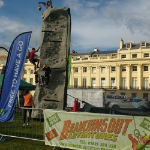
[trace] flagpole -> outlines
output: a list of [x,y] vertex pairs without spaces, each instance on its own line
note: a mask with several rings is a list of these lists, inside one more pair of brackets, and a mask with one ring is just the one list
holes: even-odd
[[[3,76],[2,85],[1,84],[0,95],[0,101],[1,99],[2,87],[3,87],[4,75]],[[4,74],[5,74],[6,67],[8,58],[9,56],[8,57],[9,53],[8,53],[6,62],[4,71],[3,75]],[[4,47],[0,47],[0,49],[3,49],[8,52],[8,51],[9,50]]]

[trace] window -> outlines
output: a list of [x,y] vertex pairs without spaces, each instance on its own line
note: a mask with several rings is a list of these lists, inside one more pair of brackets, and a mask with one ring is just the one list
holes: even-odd
[[126,66],[122,66],[122,72],[125,72],[126,70]]
[[78,88],[78,78],[74,78],[74,88]]
[[30,83],[33,84],[33,78],[30,78]]
[[131,44],[129,43],[127,43],[126,46],[126,48],[131,48]]
[[148,89],[149,83],[149,78],[147,77],[145,78],[143,78],[143,82],[144,86],[143,84],[144,88],[144,89]]
[[137,71],[137,66],[132,66],[132,71]]
[[83,67],[83,72],[87,72],[87,67]]
[[144,57],[149,57],[149,53],[144,53]]
[[35,72],[32,70],[30,70],[30,74],[33,74]]
[[94,88],[96,87],[96,78],[91,78],[91,87]]
[[116,86],[115,83],[115,78],[111,78],[111,87],[115,87]]
[[82,87],[85,88],[86,88],[86,78],[83,78],[82,81]]
[[78,72],[78,68],[76,67],[73,68],[75,74],[76,73]]
[[125,94],[126,93],[122,92],[119,94],[125,96]]
[[111,72],[115,72],[116,71],[116,67],[112,66],[114,67],[111,67]]
[[143,98],[148,101],[148,93],[143,93]]
[[92,73],[96,73],[96,67],[92,67]]
[[115,92],[111,92],[110,94],[115,94]]
[[120,58],[126,58],[126,55],[124,54],[120,56],[122,57]]
[[137,54],[132,54],[132,58],[137,58]]
[[131,97],[133,98],[138,96],[137,95],[136,93],[131,93]]
[[105,78],[101,78],[101,87],[104,88],[105,86]]
[[144,71],[148,71],[148,66],[144,66]]
[[134,77],[132,79],[132,87],[133,89],[137,89],[137,79],[138,78]]
[[78,56],[77,55],[76,60],[80,60],[80,56]]
[[117,56],[117,54],[112,54],[112,56]]
[[146,42],[142,41],[144,42],[141,42],[141,47],[146,47]]
[[27,74],[27,70],[24,70],[24,74]]
[[96,57],[99,56],[95,54],[93,55],[92,56],[92,57]]
[[88,60],[88,57],[87,56],[83,56],[82,59],[83,60]]
[[126,78],[122,78],[122,88],[125,89],[126,87]]
[[106,71],[106,67],[101,67],[101,73],[104,73]]

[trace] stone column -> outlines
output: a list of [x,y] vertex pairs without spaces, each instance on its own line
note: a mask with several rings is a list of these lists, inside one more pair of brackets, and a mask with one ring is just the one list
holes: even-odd
[[107,68],[106,71],[106,75],[107,73],[106,78],[106,88],[110,88],[110,70],[111,72],[110,68],[111,69],[109,65],[105,67]]
[[90,82],[91,78],[91,66],[87,66],[87,75],[88,73],[87,80],[87,88],[91,86],[91,80]]
[[117,72],[116,77],[116,83],[117,89],[120,89],[121,87],[121,66],[122,65],[118,64],[117,65],[116,74]]
[[138,86],[141,91],[142,87],[142,64],[139,64],[137,69],[138,73],[138,79],[137,77],[138,82]]
[[100,66],[97,66],[97,73],[98,71],[97,76],[97,86],[99,89],[100,85]]
[[127,76],[126,77],[127,85],[127,89],[130,89],[131,87],[131,64],[128,64],[126,67]]
[[79,74],[78,78],[79,82],[79,87],[83,86],[82,85],[82,67],[77,68],[79,69],[79,70],[78,76]]

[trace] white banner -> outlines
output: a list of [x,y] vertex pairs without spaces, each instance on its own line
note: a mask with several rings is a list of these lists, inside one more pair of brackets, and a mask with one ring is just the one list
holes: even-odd
[[150,150],[150,117],[137,117],[116,115],[104,114],[98,114],[78,112],[68,112],[60,111],[44,110],[44,116],[45,138],[45,145],[56,146],[66,148],[76,149],[83,150]]

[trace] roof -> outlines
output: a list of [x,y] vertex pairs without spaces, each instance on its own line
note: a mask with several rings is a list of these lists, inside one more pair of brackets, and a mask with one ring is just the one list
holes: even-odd
[[99,55],[104,54],[118,53],[117,52],[117,50],[109,50],[105,51],[95,51],[87,53],[73,53],[70,55],[75,56],[88,55],[97,54],[101,54]]
[[[132,43],[132,45],[130,49],[132,50],[133,48],[133,50],[138,49],[142,48],[141,47],[141,43]],[[126,48],[126,44],[127,44],[129,43],[125,43],[124,45],[123,43],[123,48],[120,50],[128,50],[128,48]],[[150,43],[146,43],[146,47],[142,47],[143,49],[150,48]]]

